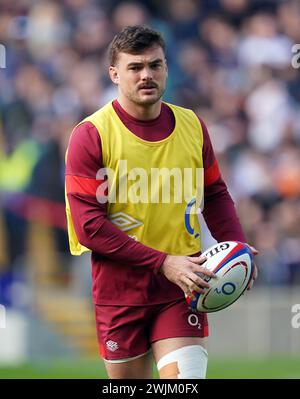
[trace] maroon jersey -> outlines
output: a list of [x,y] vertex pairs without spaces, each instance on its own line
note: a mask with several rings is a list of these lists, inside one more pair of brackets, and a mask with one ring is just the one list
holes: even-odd
[[[98,170],[104,166],[102,160],[101,140],[97,130],[91,122],[85,122],[75,128],[69,143],[66,167],[66,185],[68,198],[75,230],[80,243],[92,251],[92,286],[93,300],[95,304],[110,305],[147,305],[164,303],[183,297],[184,293],[178,286],[170,282],[159,270],[165,259],[167,254],[148,247],[136,241],[115,226],[107,217],[106,204],[101,204],[97,201],[95,193],[100,181],[95,179]],[[203,215],[213,237],[218,241],[232,240],[245,241],[244,235],[235,211],[234,204],[221,177],[207,130],[203,121],[199,120],[202,126],[203,134],[204,197],[204,208]],[[150,141],[157,141],[165,139],[173,131],[175,124],[175,119],[172,111],[166,104],[162,104],[161,113],[156,119],[149,121],[140,121],[127,114],[115,99],[113,106],[118,116],[128,129],[142,139]],[[201,152],[199,148],[199,157]]]

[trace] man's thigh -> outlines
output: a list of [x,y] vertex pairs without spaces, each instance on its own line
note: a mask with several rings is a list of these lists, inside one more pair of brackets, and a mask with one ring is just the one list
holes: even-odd
[[184,299],[161,308],[152,326],[150,338],[154,358],[158,367],[159,373],[161,378],[205,378],[207,365],[207,351],[206,351],[208,331],[208,326],[207,315],[202,313],[194,313],[190,311]]
[[152,351],[155,362],[158,363],[161,358],[171,352],[186,346],[193,345],[201,345],[205,349],[207,349],[207,338],[193,337],[178,337],[176,338],[172,338],[164,339],[157,341],[152,344]]
[[152,350],[155,361],[156,362],[160,378],[169,378],[173,379],[184,378],[205,378],[207,366],[207,353],[206,349],[207,343],[207,338],[191,337],[180,337],[176,338],[169,338],[157,341],[152,344]]
[[[153,347],[155,351],[155,357],[157,361],[163,356],[166,350],[168,351],[174,348],[173,339],[191,337],[193,342],[195,338],[204,338],[208,333],[208,328],[206,315],[195,315],[190,312],[184,298],[181,300],[177,300],[167,304],[144,307],[101,306],[95,305],[96,323],[100,352],[104,360],[109,378],[151,378],[152,372],[152,356],[148,353],[151,348],[151,344],[156,343]],[[164,339],[164,345],[159,343]]]
[[119,362],[112,362],[104,361],[104,362],[108,376],[111,379],[152,379],[153,359],[151,351],[135,359],[131,360],[127,360]]
[[149,339],[147,330],[149,330],[149,313],[148,308],[143,307],[123,306],[97,305],[95,307],[96,326],[100,353],[104,359],[112,362],[126,359],[130,360],[145,354],[149,351],[150,347]]
[[152,367],[153,361],[149,339],[149,326],[153,312],[151,307],[103,306],[95,305],[96,325],[100,354],[104,361],[109,378],[152,378]]
[[193,337],[204,338],[209,335],[208,325],[208,321],[206,313],[195,313],[190,310],[184,298],[182,298],[167,304],[161,305],[159,310],[156,314],[151,323],[150,338],[151,345],[152,344],[157,341],[170,338],[187,337]]

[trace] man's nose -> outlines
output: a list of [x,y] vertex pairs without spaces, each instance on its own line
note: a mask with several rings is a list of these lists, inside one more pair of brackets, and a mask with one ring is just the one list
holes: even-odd
[[144,67],[146,68],[143,68],[142,73],[142,77],[141,75],[142,80],[152,80],[153,78],[151,69],[148,67]]

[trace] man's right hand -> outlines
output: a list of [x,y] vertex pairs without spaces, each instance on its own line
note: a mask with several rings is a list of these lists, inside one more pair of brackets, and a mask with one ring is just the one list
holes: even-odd
[[205,288],[209,288],[210,286],[205,280],[195,273],[203,274],[212,278],[216,277],[213,272],[210,271],[202,265],[206,262],[206,258],[202,256],[195,257],[183,256],[176,256],[168,255],[165,260],[160,269],[160,270],[165,276],[168,280],[178,285],[184,292],[188,296],[192,299],[196,299],[192,293],[194,291],[201,293],[205,293]]

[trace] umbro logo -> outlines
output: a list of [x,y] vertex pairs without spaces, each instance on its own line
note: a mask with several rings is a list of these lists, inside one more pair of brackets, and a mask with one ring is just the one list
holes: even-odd
[[142,222],[141,222],[126,214],[122,212],[118,212],[109,216],[110,221],[116,225],[117,227],[123,231],[126,231],[142,225]]
[[108,350],[112,352],[116,351],[119,347],[117,342],[110,340],[106,342],[106,346]]

